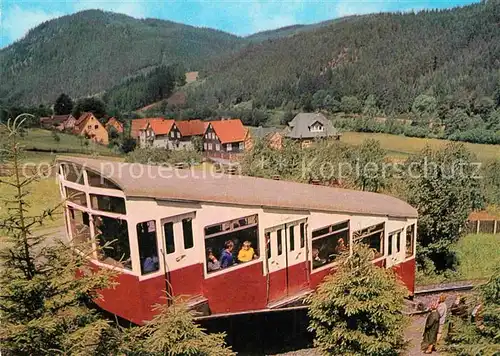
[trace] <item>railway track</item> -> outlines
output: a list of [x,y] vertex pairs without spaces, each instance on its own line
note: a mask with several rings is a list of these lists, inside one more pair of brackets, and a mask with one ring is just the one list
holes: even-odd
[[447,296],[447,300],[450,305],[458,294],[463,294],[470,293],[476,285],[476,283],[469,281],[463,281],[461,282],[447,283],[434,285],[422,286],[416,288],[413,301],[408,301],[406,310],[403,313],[410,315],[417,315],[427,313],[429,309],[428,308],[431,303],[436,300],[439,295],[443,294]]

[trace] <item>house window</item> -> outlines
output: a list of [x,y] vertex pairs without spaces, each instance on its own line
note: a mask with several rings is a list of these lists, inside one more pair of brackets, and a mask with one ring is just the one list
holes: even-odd
[[242,151],[244,150],[244,142],[240,142],[239,145],[239,150]]
[[208,145],[206,144],[208,143],[204,143],[204,150],[207,150]]
[[179,131],[178,133],[177,131],[176,135],[179,140],[181,136]]
[[232,151],[232,143],[228,143],[226,146],[227,151]]
[[82,191],[81,191],[67,187],[65,187],[66,195],[66,197],[69,201],[84,207],[87,207],[86,194]]
[[208,146],[208,150],[212,150],[213,148],[212,143],[209,143]]
[[312,231],[312,259],[313,269],[335,262],[339,257],[342,254],[349,251],[349,220]]
[[232,267],[238,263],[244,263],[257,259],[259,254],[258,235],[258,219],[257,215],[254,215],[236,219],[205,227],[206,264],[208,273],[223,269]]
[[300,248],[304,248],[305,244],[305,223],[300,223]]
[[159,270],[159,263],[157,243],[156,224],[154,220],[143,222],[136,225],[140,260],[141,266],[141,274],[144,275],[150,273],[155,272]]
[[173,222],[168,222],[163,225],[166,249],[166,253],[169,254],[174,253],[175,251],[174,231],[173,226]]
[[173,139],[175,137],[175,133],[172,131],[171,130],[170,135]]
[[96,124],[94,128],[97,129],[100,127],[97,125]]
[[127,222],[128,221],[104,216],[94,216],[94,223],[96,234],[96,240],[99,244],[98,259],[104,263],[114,266],[127,269],[132,270],[132,264],[130,256],[130,249]]
[[185,249],[189,249],[193,247],[194,246],[194,242],[192,226],[192,220],[191,218],[187,218],[182,220],[183,235],[184,241],[184,247]]
[[371,226],[367,228],[353,232],[353,239],[355,243],[361,243],[366,245],[374,251],[375,255],[375,259],[384,255],[384,246],[385,226],[385,222],[380,224]]
[[313,132],[323,132],[324,128],[324,127],[321,123],[317,122],[315,123],[310,127],[310,131]]
[[92,125],[88,125],[88,129],[91,129],[92,127]]
[[215,147],[216,151],[220,151],[220,144],[215,144]]
[[406,228],[406,257],[410,257],[414,254],[414,250],[415,230],[415,224],[412,224]]
[[124,198],[119,197],[109,196],[94,194],[90,194],[90,198],[91,204],[92,209],[120,214],[126,214],[125,202]]

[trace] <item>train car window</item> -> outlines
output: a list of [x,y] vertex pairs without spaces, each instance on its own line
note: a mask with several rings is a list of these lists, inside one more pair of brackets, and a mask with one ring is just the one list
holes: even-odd
[[374,251],[374,258],[378,258],[384,255],[384,246],[385,226],[385,222],[380,224],[371,226],[367,228],[353,232],[353,239],[355,243],[360,243],[366,245]]
[[89,170],[87,170],[87,174],[88,182],[90,186],[95,187],[111,189],[115,189],[119,190],[120,188],[115,184],[108,179],[105,178],[105,177],[94,172]]
[[184,247],[185,249],[189,249],[193,247],[194,245],[193,233],[192,228],[192,218],[182,219],[183,236],[184,240]]
[[295,228],[294,226],[290,226],[289,229],[289,245],[290,251],[294,251],[295,246],[294,229]]
[[415,224],[412,224],[406,228],[406,257],[411,257],[414,253],[414,246],[415,228]]
[[67,163],[69,164],[62,164],[63,172],[65,180],[83,185],[84,184],[83,171],[84,171],[82,167],[72,164]]
[[70,219],[70,226],[72,237],[73,242],[77,244],[86,244],[90,243],[91,234],[90,233],[90,221],[88,213],[75,209],[68,207],[68,215]]
[[68,200],[83,207],[87,207],[86,195],[85,192],[71,188],[67,187],[65,187],[66,196]]
[[321,228],[312,232],[312,237],[312,259],[313,269],[335,262],[341,255],[349,250],[349,221],[347,221]]
[[396,236],[396,247],[398,254],[401,250],[401,232],[398,232]]
[[94,194],[90,194],[90,198],[91,204],[92,209],[120,214],[126,214],[125,199],[120,197],[109,196]]
[[142,276],[159,270],[159,262],[157,242],[156,224],[154,220],[152,220],[136,224],[136,227],[138,242],[140,260],[141,272]]
[[251,261],[258,258],[259,254],[258,227],[258,218],[256,214],[251,216],[244,217],[204,227],[205,237],[206,259],[207,271],[209,273]]
[[271,249],[271,233],[269,232],[268,231],[265,235],[266,240],[267,258],[270,259],[271,257],[272,250]]
[[300,226],[300,248],[304,248],[305,244],[305,223],[301,223]]
[[282,253],[282,242],[283,244],[282,237],[282,230],[280,229],[278,230],[277,231],[277,254],[279,257]]
[[392,248],[393,242],[393,236],[395,235],[391,234],[388,237],[388,255],[392,255],[393,251],[393,246]]
[[173,222],[168,222],[163,225],[164,227],[164,232],[166,247],[166,253],[169,254],[174,253],[175,251],[174,231],[173,226]]
[[94,223],[96,235],[96,240],[99,246],[98,255],[98,259],[103,262],[110,265],[130,270],[132,270],[132,263],[130,253],[130,248],[127,221],[120,219],[103,216],[94,215]]

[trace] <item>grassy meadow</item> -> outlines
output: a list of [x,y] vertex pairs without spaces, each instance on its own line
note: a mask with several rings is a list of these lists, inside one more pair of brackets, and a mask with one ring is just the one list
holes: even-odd
[[[376,133],[344,132],[341,140],[347,144],[358,145],[367,139],[374,139],[380,141],[382,147],[389,152],[389,156],[398,159],[405,159],[408,155],[419,152],[427,145],[434,149],[441,148],[451,141],[446,140],[425,138],[416,138],[390,134]],[[500,159],[500,145],[495,145],[464,143],[467,149],[474,153],[480,161],[487,161],[493,159]]]
[[417,271],[416,281],[418,285],[422,285],[455,281],[460,280],[483,280],[489,278],[496,267],[500,266],[500,234],[470,234],[463,237],[452,246],[452,250],[457,254],[458,264],[456,271],[448,272],[443,275],[439,275]]
[[29,151],[42,151],[60,153],[74,153],[89,154],[112,155],[117,155],[117,153],[105,146],[89,141],[88,146],[84,144],[84,140],[79,136],[62,133],[56,133],[60,140],[58,141],[54,138],[53,131],[35,128],[33,128],[28,130],[22,141],[24,148]]

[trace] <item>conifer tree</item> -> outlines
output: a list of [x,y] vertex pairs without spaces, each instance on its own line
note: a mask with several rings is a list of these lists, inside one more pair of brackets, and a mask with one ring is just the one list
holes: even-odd
[[310,304],[309,314],[310,320],[309,330],[315,333],[315,345],[324,355],[363,355],[380,356],[399,355],[405,345],[404,334],[407,318],[401,313],[407,291],[397,278],[392,271],[377,267],[372,263],[373,252],[365,246],[355,246],[352,256],[344,257],[335,273],[326,277],[316,292],[307,299]]
[[153,356],[165,355],[174,356],[231,356],[236,354],[230,348],[226,346],[223,333],[219,334],[209,334],[197,324],[194,321],[194,312],[190,310],[187,305],[179,300],[174,299],[172,304],[159,304],[155,306],[156,315],[153,319],[142,326],[130,329],[125,332],[125,338],[122,344],[122,351],[126,354],[130,355]]
[[[6,129],[8,141],[4,148],[3,155],[11,169],[12,176],[0,179],[0,184],[9,186],[13,193],[2,197],[2,205],[6,207],[8,215],[0,219],[0,296],[0,342],[2,355],[108,355],[113,353],[115,339],[114,329],[93,310],[88,308],[87,303],[97,296],[96,291],[109,285],[110,273],[101,271],[81,273],[85,268],[90,247],[83,245],[76,246],[82,254],[76,254],[74,250],[55,238],[39,233],[36,228],[40,226],[57,212],[57,207],[48,207],[36,215],[31,213],[29,204],[30,186],[40,179],[39,174],[27,177],[21,175],[21,160],[23,149],[19,142],[20,129],[29,115],[19,115],[14,121],[9,120]],[[78,272],[80,278],[75,278]]]

